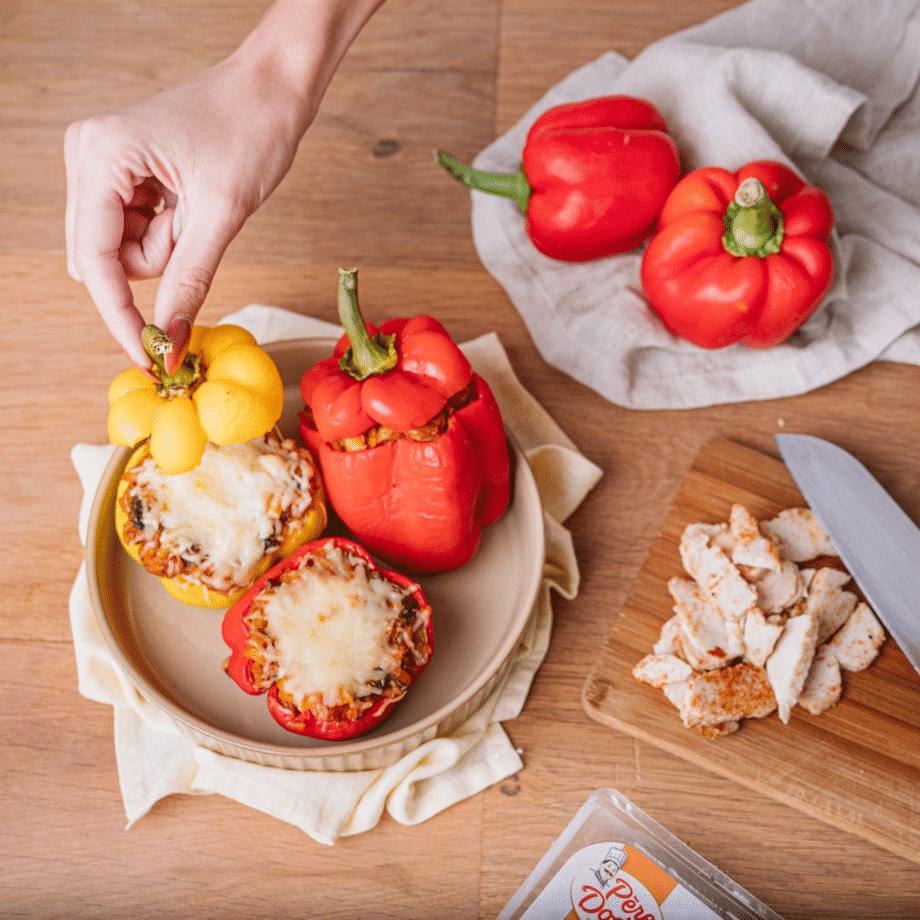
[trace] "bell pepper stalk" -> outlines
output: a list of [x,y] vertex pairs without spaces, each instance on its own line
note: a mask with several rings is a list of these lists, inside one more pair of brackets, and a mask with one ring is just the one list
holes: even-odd
[[526,221],[526,232],[538,251],[559,261],[582,262],[633,250],[652,236],[662,204],[682,174],[678,152],[660,112],[649,101],[619,94],[559,105],[544,112],[529,129],[521,156],[521,166],[515,174],[490,173],[464,164],[444,151],[435,152],[437,162],[456,180],[471,189],[515,199]]
[[305,404],[299,420],[303,442],[314,452],[322,472],[329,503],[352,535],[370,551],[396,565],[418,572],[451,571],[470,561],[479,545],[482,528],[497,520],[507,509],[510,495],[510,465],[508,445],[498,405],[486,381],[476,373],[440,322],[426,315],[388,320],[378,328],[364,322],[357,300],[357,270],[340,270],[339,313],[345,331],[331,356],[316,363],[303,374],[300,390]]
[[641,264],[642,285],[649,304],[672,333],[704,349],[718,349],[737,343],[753,348],[770,348],[783,342],[799,328],[819,306],[833,281],[834,267],[829,242],[834,217],[830,201],[822,190],[806,183],[783,163],[757,160],[734,172],[712,166],[689,172],[674,189],[662,209],[658,230],[646,249]]
[[[307,543],[261,576],[225,614],[222,625],[222,637],[231,651],[224,663],[224,670],[240,688],[251,695],[267,694],[267,703],[270,714],[282,727],[294,733],[328,741],[343,741],[370,731],[382,722],[428,665],[433,651],[434,637],[430,607],[419,585],[404,574],[379,567],[363,547],[345,537],[331,537]],[[251,615],[255,601],[265,589],[278,582],[286,572],[294,572],[313,558],[326,552],[331,547],[343,550],[354,564],[358,564],[405,592],[404,610],[411,615],[413,621],[424,620],[423,635],[414,635],[412,646],[404,648],[397,680],[382,680],[380,690],[362,699],[365,707],[359,714],[349,713],[347,704],[333,708],[336,718],[324,718],[328,713],[320,714],[284,698],[273,673],[256,666],[257,647],[251,641],[255,624]]]
[[[322,481],[317,472],[312,490],[312,501],[299,526],[290,532],[280,544],[267,551],[257,570],[259,576],[303,545],[316,539],[327,526],[328,517]],[[184,605],[200,608],[219,610],[229,607],[244,594],[248,586],[241,586],[229,591],[222,591],[212,587],[207,587],[180,575],[170,577],[160,576],[160,580],[169,595]],[[126,538],[126,529],[130,519],[129,510],[124,506],[123,497],[129,487],[128,473],[151,457],[149,441],[144,441],[135,450],[129,458],[117,489],[114,512],[115,530],[121,544],[130,557],[139,564],[149,569],[142,558],[140,545]]]
[[149,437],[150,453],[164,473],[184,473],[198,466],[207,441],[220,445],[244,442],[269,432],[277,422],[283,409],[284,393],[281,377],[271,357],[260,348],[251,333],[241,327],[228,324],[212,327],[194,326],[187,355],[174,373],[167,373],[165,359],[172,347],[170,338],[155,326],[149,325],[141,332],[144,345],[153,362],[152,377],[138,368],[130,368],[117,376],[109,388],[108,436],[112,444],[132,447]]

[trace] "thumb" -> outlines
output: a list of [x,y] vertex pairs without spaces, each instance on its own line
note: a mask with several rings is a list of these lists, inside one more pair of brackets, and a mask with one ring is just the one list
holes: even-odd
[[195,212],[180,211],[177,204],[173,228],[174,246],[161,278],[154,302],[154,323],[173,339],[174,347],[167,360],[167,372],[173,372],[184,358],[194,321],[208,293],[220,261],[227,247],[240,228],[242,223],[228,216],[221,220],[210,215],[204,223],[195,220]]

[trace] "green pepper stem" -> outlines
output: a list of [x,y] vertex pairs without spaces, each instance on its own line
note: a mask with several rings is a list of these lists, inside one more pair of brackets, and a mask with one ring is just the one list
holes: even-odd
[[340,368],[359,381],[371,376],[383,374],[395,367],[398,361],[394,335],[383,335],[379,332],[372,337],[368,332],[366,324],[359,307],[357,293],[357,269],[339,269],[338,306],[339,317],[351,345],[339,362]]
[[515,174],[494,173],[476,169],[463,163],[444,151],[435,151],[435,159],[453,178],[468,188],[510,198],[517,202],[522,213],[526,213],[532,189],[521,167]]
[[739,257],[752,256],[763,257],[780,252],[784,234],[783,215],[771,200],[762,181],[750,176],[740,184],[735,195],[724,216],[725,233],[723,237],[723,245],[728,252]]
[[171,374],[167,373],[164,356],[172,351],[174,344],[170,336],[153,324],[148,324],[142,329],[141,340],[146,353],[152,360],[154,373],[160,381],[163,393],[180,390],[186,390],[193,386],[200,378],[200,359],[197,355],[187,354],[182,364]]

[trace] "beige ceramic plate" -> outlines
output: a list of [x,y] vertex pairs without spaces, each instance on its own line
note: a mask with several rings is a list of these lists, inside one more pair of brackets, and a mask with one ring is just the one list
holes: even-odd
[[[116,488],[131,451],[119,448],[104,474],[91,511],[87,559],[90,594],[101,629],[114,656],[144,697],[170,717],[180,732],[211,749],[249,761],[302,770],[342,770],[375,768],[391,763],[426,740],[449,732],[473,713],[506,674],[540,588],[545,550],[542,507],[532,473],[520,450],[512,442],[512,503],[503,518],[485,529],[475,559],[457,571],[419,579],[434,612],[435,651],[430,665],[387,721],[371,733],[352,742],[323,742],[287,733],[269,715],[264,697],[244,694],[221,669],[229,651],[221,638],[222,612],[185,607],[169,596],[159,581],[126,555],[115,534],[113,511]],[[306,339],[267,345],[285,383],[285,411],[279,426],[286,435],[297,433],[297,411],[303,406],[298,385],[304,369],[332,352],[332,339]]]

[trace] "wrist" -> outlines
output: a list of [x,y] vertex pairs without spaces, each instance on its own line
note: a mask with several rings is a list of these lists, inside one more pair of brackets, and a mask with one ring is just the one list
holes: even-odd
[[244,66],[256,69],[269,91],[280,93],[290,106],[295,120],[295,130],[302,135],[311,123],[342,59],[361,29],[384,0],[276,0],[231,58]]

